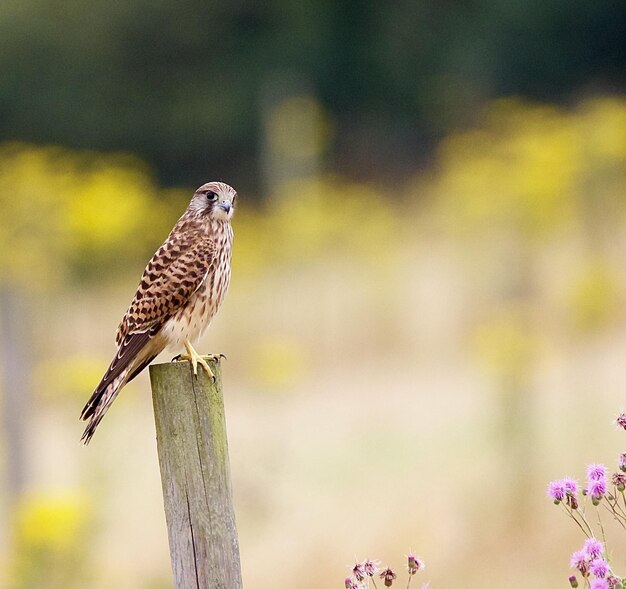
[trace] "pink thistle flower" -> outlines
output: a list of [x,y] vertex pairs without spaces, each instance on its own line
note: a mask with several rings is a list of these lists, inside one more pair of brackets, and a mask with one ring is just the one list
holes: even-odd
[[592,537],[586,539],[584,545],[583,552],[588,558],[594,559],[602,555],[604,551],[604,547],[603,543],[596,539]]
[[621,453],[619,457],[618,463],[620,471],[626,472],[626,453]]
[[603,558],[599,557],[591,561],[589,565],[589,571],[595,576],[599,578],[605,578],[609,571],[609,565]]
[[366,575],[370,577],[374,576],[378,571],[378,561],[373,561],[368,559],[361,563],[362,567]]
[[547,491],[548,496],[551,497],[556,504],[560,503],[564,499],[566,495],[566,491],[562,481],[558,480],[556,481],[551,481],[548,486]]
[[591,582],[590,587],[590,589],[610,589],[608,581],[604,579],[595,579]]
[[588,564],[587,560],[588,554],[583,550],[572,553],[570,560],[570,567],[578,570],[584,576],[588,573]]
[[423,561],[411,553],[407,557],[407,569],[410,575],[414,575],[417,572],[424,569],[425,565]]
[[346,577],[344,581],[344,583],[345,589],[357,589],[358,586],[355,583],[350,577]]
[[379,577],[384,580],[384,585],[389,588],[397,577],[396,573],[389,567],[388,567],[380,573]]
[[606,480],[593,480],[589,481],[589,485],[587,489],[587,493],[591,496],[593,503],[596,504],[606,494],[607,490],[607,485]]
[[587,467],[587,484],[586,493],[591,496],[594,505],[598,505],[601,499],[607,493],[607,480],[606,478],[607,470],[605,466],[601,464],[592,464]]
[[576,577],[576,576],[573,575],[568,578],[570,585],[573,589],[576,589],[578,586],[578,581]]
[[358,581],[362,581],[364,580],[366,575],[364,570],[363,563],[356,563],[352,569],[352,573],[356,580]]
[[601,464],[590,464],[587,468],[587,477],[588,481],[596,481],[606,479],[607,471],[606,467]]
[[572,496],[577,495],[578,491],[578,482],[574,478],[570,477],[564,477],[561,481],[567,495],[571,495]]
[[626,412],[622,411],[621,411],[619,415],[617,417],[615,421],[618,426],[626,430]]

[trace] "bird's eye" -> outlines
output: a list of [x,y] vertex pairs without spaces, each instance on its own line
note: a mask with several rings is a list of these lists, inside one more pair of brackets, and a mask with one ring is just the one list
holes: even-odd
[[214,192],[210,190],[206,192],[207,201],[208,200],[211,202],[213,202],[217,200],[217,194]]

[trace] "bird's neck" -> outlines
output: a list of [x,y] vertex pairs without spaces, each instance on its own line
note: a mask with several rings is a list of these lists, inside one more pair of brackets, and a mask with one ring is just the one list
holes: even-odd
[[228,246],[232,245],[233,236],[233,232],[232,227],[229,221],[211,221],[209,233],[212,236],[219,242],[223,245]]

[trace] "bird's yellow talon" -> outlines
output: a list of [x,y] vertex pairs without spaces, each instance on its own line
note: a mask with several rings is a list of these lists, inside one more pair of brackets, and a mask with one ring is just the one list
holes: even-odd
[[179,359],[189,361],[192,367],[194,375],[197,377],[198,364],[200,364],[211,380],[215,382],[215,376],[208,363],[207,360],[219,362],[220,358],[220,355],[202,355],[198,354],[189,341],[183,342],[188,353],[178,356]]

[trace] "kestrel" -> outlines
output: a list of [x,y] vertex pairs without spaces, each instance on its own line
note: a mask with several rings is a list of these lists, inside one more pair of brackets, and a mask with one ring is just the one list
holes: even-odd
[[231,222],[237,194],[233,188],[221,182],[208,182],[197,189],[189,205],[164,242],[147,264],[134,297],[117,330],[116,341],[118,349],[108,369],[81,413],[81,419],[90,421],[81,438],[87,445],[109,407],[125,384],[132,380],[166,347],[183,345],[187,353],[179,357],[190,362],[196,375],[198,364],[213,378],[212,372],[204,357],[198,354],[191,344],[203,333],[223,301],[230,281],[233,234]]

